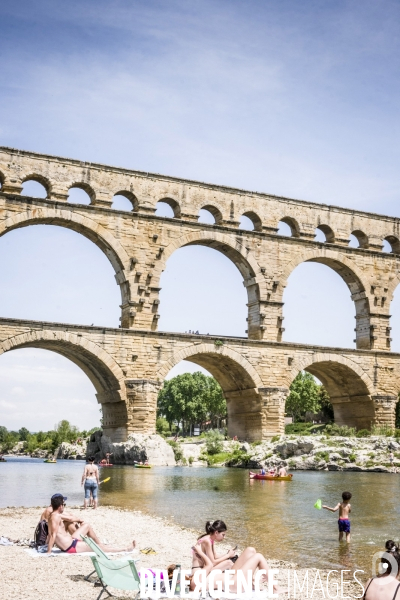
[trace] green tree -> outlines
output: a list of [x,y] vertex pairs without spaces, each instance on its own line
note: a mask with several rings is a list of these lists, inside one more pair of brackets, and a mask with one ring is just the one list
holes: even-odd
[[27,428],[23,427],[18,431],[20,441],[27,441],[28,437],[30,434],[29,430]]
[[0,426],[0,444],[5,441],[8,431],[6,427],[2,426]]
[[306,412],[312,412],[317,413],[320,409],[320,387],[316,382],[313,376],[309,373],[301,371],[292,382],[289,395],[286,401],[285,411],[290,414],[295,422],[303,420]]
[[193,425],[203,423],[208,420],[219,419],[226,417],[226,403],[219,385],[214,378],[206,376],[198,371],[192,374],[187,373],[173,378],[165,382],[163,387],[158,396],[158,416],[162,416],[166,418],[171,427],[174,422],[178,423],[182,423],[182,427],[185,433],[191,431]]
[[324,417],[330,421],[334,421],[334,410],[328,393],[322,384],[319,388],[319,397],[320,411],[323,413]]

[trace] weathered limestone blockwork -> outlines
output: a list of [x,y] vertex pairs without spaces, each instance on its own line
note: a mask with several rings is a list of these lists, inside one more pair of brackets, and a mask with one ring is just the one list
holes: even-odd
[[283,431],[285,402],[290,384],[300,370],[306,370],[317,376],[325,385],[333,403],[336,422],[365,429],[374,424],[393,426],[395,405],[400,387],[400,355],[381,351],[348,350],[226,337],[218,338],[224,344],[216,345],[214,336],[204,336],[78,326],[9,319],[0,319],[0,353],[23,347],[45,348],[62,354],[82,367],[96,388],[98,401],[102,404],[105,432],[114,441],[122,441],[130,433],[153,433],[155,429],[157,393],[170,369],[184,359],[204,367],[215,376],[224,391],[228,407],[229,433],[250,441],[268,438]]
[[[390,304],[400,279],[400,220],[389,217],[185,180],[0,147],[0,235],[27,225],[50,224],[69,228],[87,237],[105,253],[115,270],[115,279],[121,290],[121,330],[84,328],[10,320],[1,321],[3,351],[30,345],[52,349],[68,357],[81,367],[95,384],[98,401],[102,404],[105,428],[115,440],[121,440],[131,431],[154,432],[157,392],[170,368],[185,358],[205,367],[219,380],[227,399],[230,431],[249,439],[267,437],[282,430],[285,398],[290,383],[300,369],[306,369],[315,374],[326,386],[333,402],[337,421],[362,427],[377,423],[393,423],[395,398],[398,392],[399,356],[390,354]],[[188,245],[205,245],[223,253],[237,266],[248,294],[248,340],[226,340],[221,350],[216,347],[213,338],[203,336],[189,337],[158,333],[160,277],[175,250]],[[283,298],[288,279],[296,266],[307,261],[322,263],[335,270],[346,283],[355,307],[355,341],[358,351],[312,348],[283,342],[284,332]],[[23,183],[29,180],[39,181],[47,190],[46,200],[21,196]],[[91,205],[68,204],[68,193],[72,187],[80,187],[89,194]],[[123,194],[132,205],[132,211],[113,210],[112,203],[115,194]],[[174,218],[161,218],[154,215],[158,201],[166,202],[173,210]],[[215,218],[214,226],[196,222],[201,208],[207,208]],[[238,224],[242,215],[250,217],[255,231],[239,230]],[[289,225],[293,237],[277,235],[280,220]],[[325,233],[326,243],[314,241],[316,227]],[[359,248],[348,247],[351,233],[359,240]],[[393,253],[382,253],[384,239],[390,243]]]
[[[281,341],[284,330],[283,313],[283,294],[289,276],[300,263],[307,261],[320,262],[335,270],[345,281],[355,305],[356,348],[390,350],[390,303],[399,280],[399,220],[367,213],[177,179],[4,148],[0,148],[0,234],[28,224],[48,223],[70,228],[88,237],[104,251],[114,267],[116,281],[121,290],[121,323],[124,328],[158,330],[160,277],[172,252],[183,246],[196,244],[209,246],[223,253],[238,267],[248,294],[248,338]],[[19,197],[24,180],[37,180],[45,186],[48,196],[46,200]],[[81,187],[87,191],[91,199],[90,206],[67,204],[68,190],[72,187]],[[118,193],[125,195],[132,205],[132,212],[111,210],[113,196]],[[158,218],[154,214],[157,201],[165,201],[173,208],[175,219]],[[216,225],[197,224],[199,209],[207,207],[214,216]],[[290,224],[293,234],[291,238],[275,235],[280,220]],[[253,221],[254,231],[239,230],[237,225],[241,215],[246,215]],[[317,226],[325,233],[327,243],[315,242],[313,238]],[[352,232],[359,240],[360,248],[349,248],[347,242]],[[393,254],[381,253],[383,239],[389,240],[393,249]]]

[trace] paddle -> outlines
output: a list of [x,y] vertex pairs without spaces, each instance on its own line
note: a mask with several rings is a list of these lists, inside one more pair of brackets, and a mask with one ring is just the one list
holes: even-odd
[[101,484],[110,480],[110,477],[107,478],[99,482],[99,484]]
[[322,503],[321,499],[318,499],[314,505],[314,508],[321,510],[322,508]]

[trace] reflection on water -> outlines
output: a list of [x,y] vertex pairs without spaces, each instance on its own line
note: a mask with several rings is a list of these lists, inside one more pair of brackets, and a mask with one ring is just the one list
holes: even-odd
[[[268,556],[295,562],[304,567],[363,569],[370,573],[372,555],[381,549],[387,539],[398,537],[398,522],[400,510],[398,500],[399,479],[396,475],[370,473],[295,472],[292,482],[249,481],[248,472],[241,469],[223,469],[160,467],[147,470],[124,466],[115,466],[111,469],[102,469],[102,478],[110,476],[111,480],[101,487],[100,503],[140,510],[149,513],[174,519],[177,523],[203,531],[205,520],[221,518],[228,524],[228,539],[241,546],[252,545]],[[82,503],[83,493],[80,483],[84,462],[60,461],[53,465],[32,459],[8,459],[8,463],[0,463],[0,506],[43,505],[54,492],[61,492],[68,496],[68,504]],[[341,498],[341,493],[346,490],[352,491],[352,542],[350,546],[338,543],[337,514],[313,508],[316,498],[333,507]]]

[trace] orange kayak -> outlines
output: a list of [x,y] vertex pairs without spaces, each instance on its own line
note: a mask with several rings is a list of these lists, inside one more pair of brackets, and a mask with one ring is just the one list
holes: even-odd
[[293,474],[289,474],[286,476],[281,477],[277,477],[272,475],[262,475],[257,473],[253,473],[250,470],[249,475],[251,479],[267,480],[276,481],[292,481]]

